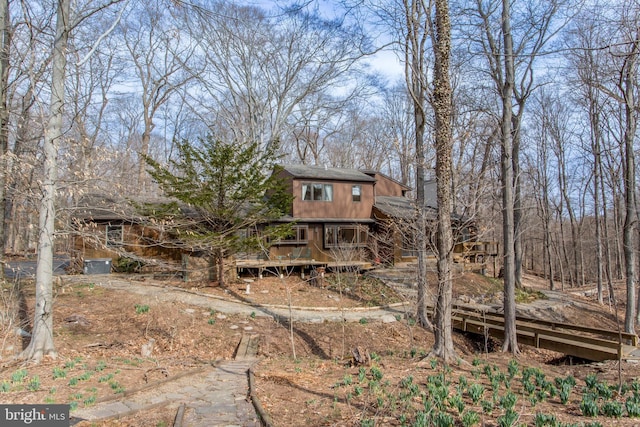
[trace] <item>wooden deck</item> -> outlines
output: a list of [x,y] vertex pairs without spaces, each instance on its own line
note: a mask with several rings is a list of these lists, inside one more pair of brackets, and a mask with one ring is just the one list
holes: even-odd
[[284,274],[292,271],[296,269],[307,270],[322,268],[326,270],[339,271],[359,271],[371,269],[373,267],[370,262],[360,261],[324,262],[318,261],[311,259],[291,259],[282,257],[282,259],[264,260],[236,260],[235,263],[236,272],[239,273],[244,269],[253,270],[257,270],[260,275],[265,271],[274,271]]

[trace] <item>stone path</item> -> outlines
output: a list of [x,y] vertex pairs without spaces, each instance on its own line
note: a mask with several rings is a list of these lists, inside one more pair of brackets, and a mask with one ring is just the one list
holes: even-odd
[[174,427],[261,426],[260,422],[249,396],[248,385],[248,370],[256,360],[251,358],[244,358],[238,360],[224,361],[217,364],[165,382],[159,385],[136,392],[117,400],[108,401],[74,411],[71,415],[73,424],[86,420],[93,422],[113,418],[118,418],[131,415],[138,411],[162,406],[176,409],[177,414]]

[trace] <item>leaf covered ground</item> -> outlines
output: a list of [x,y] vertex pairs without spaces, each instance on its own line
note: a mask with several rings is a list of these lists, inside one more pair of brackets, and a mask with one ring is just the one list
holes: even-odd
[[[255,368],[258,398],[276,426],[323,425],[595,425],[638,425],[638,419],[631,417],[640,406],[640,386],[635,382],[640,370],[635,362],[584,364],[547,351],[523,347],[519,358],[494,351],[497,343],[479,337],[454,335],[459,362],[448,367],[426,357],[433,343],[432,335],[404,316],[389,324],[363,318],[358,322],[295,323],[292,329],[271,319],[248,315],[230,315],[177,302],[161,303],[130,292],[101,288],[89,276],[60,281],[56,288],[54,316],[57,359],[46,359],[38,365],[24,364],[12,358],[27,341],[15,333],[16,323],[6,315],[3,323],[0,396],[5,403],[69,403],[76,408],[107,399],[116,399],[139,388],[220,359],[231,359],[243,333],[259,334],[259,362]],[[240,280],[224,288],[164,281],[168,285],[255,304],[286,304],[341,309],[389,304],[411,297],[372,280],[340,280],[328,276],[324,286],[318,288],[293,277]],[[613,307],[596,305],[581,289],[579,293],[564,292],[569,303],[546,306],[530,303],[534,314],[559,316],[586,324],[615,327]],[[471,273],[456,278],[455,294],[464,300],[489,302],[500,298],[497,282]],[[15,320],[32,318],[33,284],[26,283],[20,288],[8,284],[3,290],[4,313],[15,312]],[[171,425],[176,411],[158,408],[150,413],[139,413],[123,419],[104,421],[101,426]],[[369,355],[370,362],[358,366],[353,359],[354,348]],[[530,277],[530,286],[535,289],[545,288],[543,282]]]

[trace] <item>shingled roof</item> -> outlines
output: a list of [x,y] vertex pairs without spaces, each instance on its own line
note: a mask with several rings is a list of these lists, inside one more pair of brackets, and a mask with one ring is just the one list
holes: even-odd
[[332,168],[321,166],[299,165],[286,165],[281,167],[288,173],[295,178],[302,179],[330,180],[337,181],[360,182],[375,182],[376,179],[356,169],[342,168]]

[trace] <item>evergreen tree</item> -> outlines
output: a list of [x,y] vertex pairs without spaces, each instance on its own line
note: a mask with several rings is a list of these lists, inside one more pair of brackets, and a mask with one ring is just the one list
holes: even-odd
[[288,210],[293,198],[287,194],[284,184],[278,177],[275,150],[275,145],[262,152],[258,143],[238,144],[225,143],[209,136],[193,144],[186,140],[177,143],[178,157],[165,166],[150,158],[145,157],[151,175],[165,194],[172,202],[154,206],[154,217],[164,219],[176,244],[213,257],[216,265],[218,282],[224,285],[224,259],[240,251],[256,250],[270,241],[276,240],[291,232],[290,226],[285,225],[261,227],[260,233],[249,232],[280,217]]

